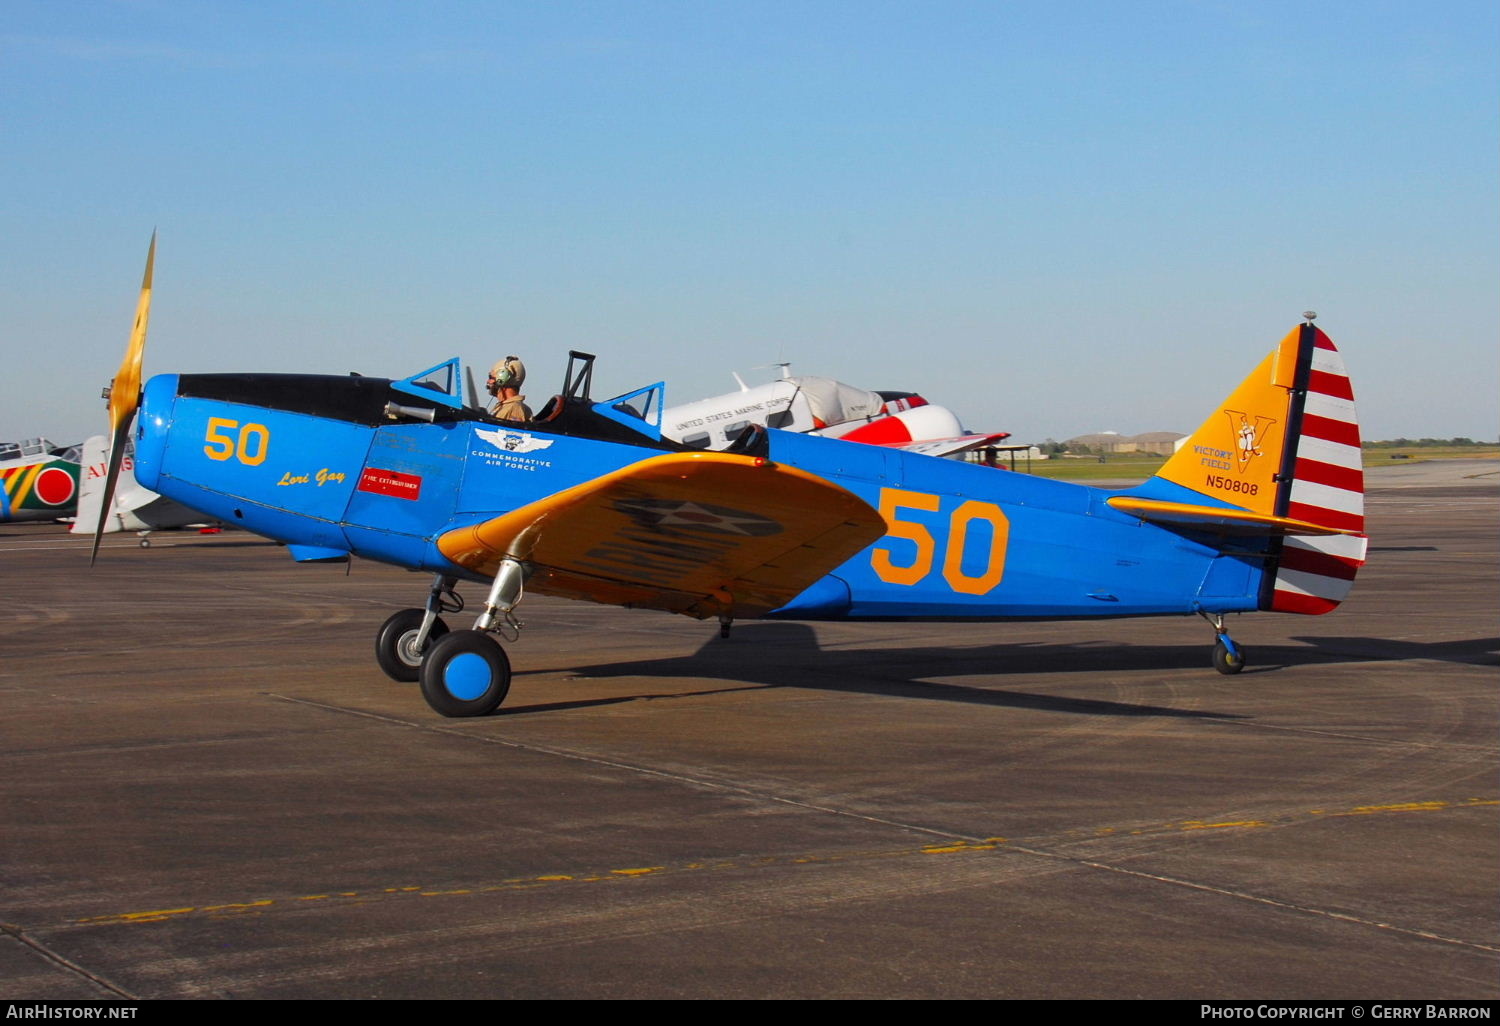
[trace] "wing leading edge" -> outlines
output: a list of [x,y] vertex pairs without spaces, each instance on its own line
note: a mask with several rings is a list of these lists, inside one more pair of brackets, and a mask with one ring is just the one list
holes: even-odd
[[613,604],[659,609],[702,618],[716,616],[754,617],[786,604],[806,587],[886,533],[880,513],[853,494],[812,474],[755,457],[713,452],[690,452],[654,456],[481,523],[449,531],[435,539],[439,551],[456,565],[491,576],[505,557],[521,560],[533,567],[527,586],[530,591]]

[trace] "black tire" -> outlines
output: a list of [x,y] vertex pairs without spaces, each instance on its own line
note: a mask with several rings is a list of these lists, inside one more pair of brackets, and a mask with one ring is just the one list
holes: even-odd
[[1220,674],[1227,675],[1237,674],[1242,671],[1245,665],[1245,661],[1243,649],[1236,648],[1233,654],[1222,638],[1215,641],[1212,658],[1214,667]]
[[507,695],[511,677],[509,660],[503,648],[488,634],[472,630],[460,630],[449,633],[429,646],[423,657],[420,673],[421,690],[424,698],[433,710],[447,717],[487,716],[498,707]]
[[[377,661],[384,673],[395,681],[410,683],[419,680],[421,656],[412,646],[425,615],[424,610],[413,608],[396,612],[384,622],[377,633],[375,645]],[[450,631],[446,623],[440,617],[435,619],[429,632],[427,648]]]

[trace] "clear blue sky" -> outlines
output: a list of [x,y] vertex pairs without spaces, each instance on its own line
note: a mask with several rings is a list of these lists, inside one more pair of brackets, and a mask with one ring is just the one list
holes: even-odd
[[600,354],[596,393],[664,379],[679,402],[726,390],[730,372],[782,360],[870,388],[913,388],[955,409],[967,424],[1036,440],[1095,431],[1191,430],[1308,307],[1347,355],[1367,436],[1496,436],[1500,288],[1500,5],[1489,2],[1188,2],[562,2],[554,3],[226,2],[5,0],[0,25],[0,165],[4,174],[0,285],[7,373],[0,394],[0,439],[44,433],[63,443],[103,428],[98,390],[119,363],[150,231],[161,230],[148,372],[225,369],[406,375],[455,354],[481,365],[512,350],[528,360],[533,399],[555,391],[569,347]]

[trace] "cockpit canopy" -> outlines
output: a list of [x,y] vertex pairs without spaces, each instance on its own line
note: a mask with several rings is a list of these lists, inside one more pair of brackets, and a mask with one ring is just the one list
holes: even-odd
[[[375,426],[399,422],[450,423],[468,421],[503,423],[488,413],[458,359],[454,358],[402,379],[286,374],[180,374],[178,394],[263,407]],[[680,451],[684,446],[662,436],[661,423],[665,386],[662,381],[597,403],[590,396],[594,355],[571,351],[562,391],[550,398],[524,426],[527,430]],[[469,384],[465,397],[462,384]]]

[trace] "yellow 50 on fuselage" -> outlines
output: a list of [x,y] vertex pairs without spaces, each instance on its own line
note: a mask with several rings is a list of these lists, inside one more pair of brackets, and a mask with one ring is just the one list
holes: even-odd
[[[258,423],[247,423],[241,426],[237,420],[211,416],[207,422],[204,451],[208,458],[218,461],[225,461],[233,457],[243,464],[250,466],[259,466],[266,458],[269,446],[270,433],[267,427]],[[237,428],[237,433],[232,436],[228,433]]]
[[[942,563],[942,576],[954,592],[972,595],[986,595],[1001,582],[1004,574],[1010,522],[997,504],[967,499],[950,512]],[[903,539],[915,544],[915,556],[906,566],[895,563],[889,550],[879,545],[871,549],[871,565],[877,577],[886,583],[913,586],[919,584],[931,574],[940,542],[923,522],[900,519],[899,510],[906,509],[939,512],[942,498],[935,494],[883,487],[880,494],[879,511],[887,525],[886,539]],[[971,526],[976,521],[988,522],[992,531],[986,567],[982,573],[975,575],[966,572],[963,565]]]

